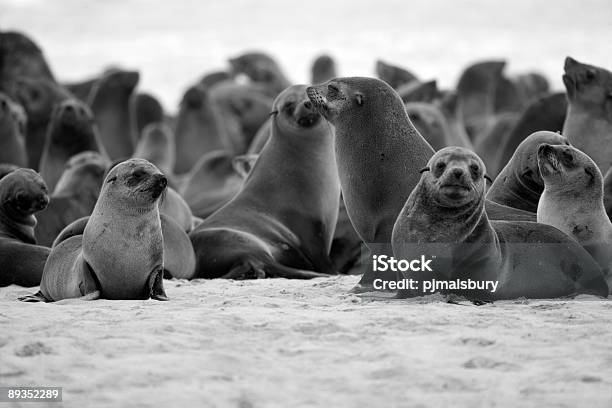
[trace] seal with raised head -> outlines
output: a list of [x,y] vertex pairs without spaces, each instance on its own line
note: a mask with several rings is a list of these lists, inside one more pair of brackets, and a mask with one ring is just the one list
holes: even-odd
[[221,277],[231,278],[262,277],[307,278],[324,276],[333,272],[329,254],[337,218],[340,189],[333,150],[333,135],[331,127],[313,108],[305,93],[306,86],[296,85],[285,90],[277,98],[274,104],[272,134],[239,193],[227,204],[202,222],[190,235],[196,254],[196,277],[216,278]]
[[34,171],[30,169],[16,169],[9,173],[0,180],[0,286],[15,284],[23,286],[35,286],[39,284],[45,263],[50,252],[49,248],[37,245],[34,233],[36,219],[34,214],[44,209],[49,201],[46,185],[40,176]]
[[275,97],[286,88],[291,85],[291,83],[276,60],[269,55],[262,52],[248,52],[241,55],[228,59],[234,75],[240,74],[244,74],[253,82],[262,85],[266,92],[271,97]]
[[25,144],[26,116],[22,107],[15,103],[5,94],[0,92],[0,163],[14,164],[20,167],[27,167],[28,162]]
[[62,174],[51,195],[49,205],[37,215],[38,222],[35,229],[35,234],[39,245],[50,246],[63,228],[77,219],[91,214],[98,198],[109,163],[108,159],[97,152],[86,151],[77,154],[69,159]]
[[231,150],[227,135],[226,126],[223,122],[222,113],[211,97],[209,89],[200,84],[188,88],[183,96],[176,121],[175,137],[176,155],[174,170],[176,174],[188,173],[202,156],[214,150],[223,149]]
[[55,81],[53,74],[40,47],[30,38],[21,32],[9,31],[0,32],[0,91],[6,92],[13,96],[11,93],[14,82],[18,77],[43,78],[47,79],[51,81]]
[[65,168],[66,164],[72,156],[85,151],[96,151],[106,158],[106,153],[98,137],[92,113],[86,104],[76,99],[68,99],[55,107],[49,125],[40,164],[40,172],[49,189],[53,191]]
[[54,246],[44,269],[39,293],[22,299],[26,301],[55,301],[68,298],[149,299],[166,300],[163,284],[163,240],[158,203],[167,185],[166,179],[158,169],[147,161],[139,159],[131,159],[117,165],[109,171],[94,209],[81,235],[72,236]]
[[140,77],[138,71],[128,71],[116,69],[110,69],[96,82],[91,91],[88,102],[94,115],[100,134],[100,139],[111,160],[122,158],[131,157],[138,137],[134,133],[130,111],[130,100],[139,81]]
[[565,62],[563,79],[567,92],[568,106],[566,119],[563,128],[563,135],[568,138],[571,144],[588,155],[595,161],[601,172],[605,174],[612,164],[612,72],[599,67],[582,63],[567,56]]
[[566,138],[557,133],[546,131],[539,131],[528,136],[518,147],[509,162],[496,178],[486,194],[488,200],[519,209],[536,213],[540,196],[544,189],[544,182],[541,177],[538,165],[538,149],[540,144],[547,143],[553,145],[570,145]]
[[[420,181],[410,195],[394,226],[392,241],[393,253],[397,259],[413,259],[425,254],[432,258],[430,272],[409,272],[404,276],[422,282],[431,279],[450,282],[472,280],[476,282],[498,282],[494,287],[476,286],[473,290],[459,287],[440,290],[444,293],[453,293],[477,300],[493,300],[523,297],[532,298],[550,298],[584,293],[607,297],[608,288],[600,268],[588,253],[575,241],[557,229],[548,225],[529,222],[502,222],[490,221],[485,210],[485,166],[481,159],[473,152],[461,147],[448,147],[439,151],[432,157],[423,171]],[[400,292],[401,296],[415,296],[423,292],[407,290]]]
[[571,146],[565,145],[555,145],[544,143],[539,146],[537,153],[538,166],[545,186],[537,208],[537,221],[555,227],[573,238],[585,248],[601,266],[607,278],[608,283],[612,289],[612,225],[605,210],[603,198],[603,177],[598,167],[590,157],[583,152]]

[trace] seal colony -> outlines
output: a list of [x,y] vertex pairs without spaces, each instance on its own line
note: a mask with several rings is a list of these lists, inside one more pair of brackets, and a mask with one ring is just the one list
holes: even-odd
[[[196,77],[184,93],[176,116],[166,112],[152,92],[139,90],[140,72],[116,67],[76,83],[58,83],[41,49],[24,34],[0,31],[0,285],[40,286],[40,292],[22,298],[26,301],[55,301],[63,299],[166,299],[162,279],[320,278],[340,273],[363,274],[357,291],[397,290],[399,298],[436,292],[487,301],[522,297],[545,298],[582,294],[609,295],[612,227],[605,209],[612,208],[609,148],[611,73],[605,69],[568,58],[558,66],[568,93],[551,93],[546,77],[534,71],[507,77],[503,60],[479,61],[465,68],[455,89],[440,89],[435,79],[378,59],[372,67],[377,77],[340,77],[333,55],[319,55],[311,66],[312,85],[293,85],[289,74],[272,56],[257,50],[228,58],[228,67]],[[407,259],[434,256],[432,272],[368,270],[367,256],[378,254]],[[400,283],[413,280],[424,284],[421,293]]]

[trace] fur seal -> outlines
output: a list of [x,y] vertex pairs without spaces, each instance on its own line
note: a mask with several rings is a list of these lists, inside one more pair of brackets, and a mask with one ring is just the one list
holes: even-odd
[[219,84],[211,89],[211,95],[216,104],[220,108],[227,133],[227,139],[232,152],[236,155],[244,154],[247,150],[256,134],[269,117],[274,99],[264,93],[261,86],[254,84],[240,84],[228,81]]
[[175,167],[176,147],[174,136],[171,128],[167,125],[163,123],[157,122],[148,125],[143,131],[142,136],[138,142],[133,157],[147,160],[156,166],[166,175],[172,174]]
[[28,167],[33,169],[38,170],[49,124],[54,106],[72,97],[69,92],[55,82],[45,78],[40,78],[36,79],[32,78],[19,77],[16,81],[15,86],[15,100],[23,106],[27,115],[26,137],[25,141],[28,158]]
[[381,60],[377,60],[375,65],[375,69],[377,77],[387,83],[393,88],[397,90],[403,85],[408,84],[419,79],[411,72],[407,70],[394,65],[392,65]]
[[0,163],[7,163],[14,164],[20,167],[27,167],[28,162],[25,144],[26,116],[22,107],[15,103],[5,94],[0,92]]
[[488,200],[512,207],[536,213],[540,196],[544,188],[544,182],[541,177],[538,165],[538,148],[540,144],[547,143],[553,145],[569,145],[567,139],[559,134],[547,131],[539,131],[530,135],[519,145],[511,159],[496,178],[486,194]]
[[55,106],[48,128],[40,164],[40,172],[49,189],[53,191],[64,170],[66,164],[71,157],[83,151],[95,151],[106,157],[106,153],[99,139],[95,125],[93,115],[87,105],[75,99],[69,99]]
[[160,213],[166,215],[177,223],[183,231],[188,232],[192,230],[193,226],[193,215],[188,205],[181,195],[176,191],[169,187],[164,198],[160,203],[159,207]]
[[423,82],[416,80],[400,86],[397,91],[404,103],[419,102],[432,103],[442,98],[443,94],[437,87],[437,81],[434,80]]
[[[425,166],[434,151],[411,124],[400,97],[386,82],[373,78],[354,77],[335,79],[321,85],[309,87],[307,93],[317,110],[335,127],[335,151],[344,200],[349,217],[356,231],[365,243],[390,243],[393,226],[410,193],[419,180],[419,170]],[[534,220],[536,215],[487,201],[487,210],[492,219]],[[365,273],[360,283],[364,285],[372,284],[374,273]]]
[[432,147],[436,151],[448,146],[460,146],[470,148],[472,147],[470,140],[459,140],[454,137],[449,128],[448,122],[440,110],[433,104],[421,102],[410,102],[405,105],[406,111],[412,124],[424,138]]
[[140,92],[134,94],[130,101],[130,111],[133,112],[133,131],[138,141],[143,135],[143,131],[148,124],[160,123],[165,120],[164,110],[159,100],[154,96],[148,93]]
[[45,246],[52,246],[53,241],[66,226],[77,219],[91,214],[99,195],[107,168],[109,164],[109,160],[98,152],[90,151],[84,151],[70,158],[66,164],[65,168],[51,195],[49,205],[37,215],[38,222],[35,229],[35,234],[39,244]]
[[[460,147],[447,147],[437,152],[429,161],[417,185],[410,195],[395,224],[392,239],[393,252],[397,259],[412,259],[416,256],[430,256],[439,255],[432,263],[433,273],[411,272],[408,276],[422,282],[428,277],[453,281],[457,279],[498,282],[495,292],[484,289],[448,291],[473,299],[482,300],[512,299],[520,297],[535,298],[549,298],[586,293],[606,297],[608,293],[607,285],[599,267],[585,250],[572,239],[555,228],[547,225],[527,222],[490,222],[485,210],[485,165],[475,153]],[[415,295],[414,291],[405,291],[400,294],[406,296]]]
[[[604,205],[609,218],[612,220],[612,168],[604,175]],[[1,172],[0,177],[1,179]]]
[[218,107],[211,98],[209,90],[201,85],[196,85],[189,88],[183,96],[176,122],[175,138],[176,148],[176,157],[174,169],[175,174],[183,174],[189,172],[202,156],[212,151],[220,149],[230,149],[227,137],[226,127],[223,123],[223,117]]
[[261,52],[250,52],[228,59],[234,75],[243,74],[247,76],[251,81],[262,86],[270,97],[274,98],[287,87],[291,85],[280,66],[271,56]]
[[41,49],[32,39],[20,32],[10,31],[0,32],[0,91],[7,93],[14,98],[15,96],[12,92],[15,80],[19,77],[29,77],[35,79],[43,78],[55,82],[54,76],[49,66]]
[[563,128],[563,134],[573,146],[587,154],[594,160],[601,172],[605,174],[612,164],[612,72],[602,68],[578,62],[568,56],[565,61],[563,80],[567,91],[568,106],[566,119]]
[[530,103],[520,115],[510,132],[501,143],[501,148],[498,147],[495,162],[500,169],[507,164],[521,142],[528,136],[537,131],[546,130],[554,132],[559,132],[563,129],[563,125],[566,116],[567,104],[565,93],[555,93],[537,98]]
[[135,146],[137,137],[133,133],[132,121],[130,111],[130,99],[140,79],[138,71],[128,71],[116,69],[109,69],[93,87],[88,101],[99,129],[101,142],[111,159],[115,160],[120,158],[131,157]]
[[506,163],[501,163],[500,157],[505,150],[500,149],[500,145],[503,145],[515,127],[519,119],[519,114],[512,112],[506,112],[497,114],[491,118],[486,128],[478,135],[473,139],[474,148],[473,150],[481,157],[485,164],[490,177],[495,178]]
[[460,76],[457,86],[457,91],[459,107],[461,111],[468,135],[473,140],[489,126],[495,113],[495,98],[497,87],[502,77],[506,62],[502,60],[494,60],[474,63],[466,68]]
[[324,276],[334,272],[328,256],[338,215],[340,188],[333,150],[333,133],[331,127],[315,110],[305,94],[306,86],[296,85],[288,88],[277,97],[274,104],[272,134],[239,193],[229,203],[202,222],[190,235],[196,254],[196,276],[210,278],[282,277],[289,278],[308,278]]
[[325,82],[338,76],[334,59],[330,56],[325,54],[317,57],[314,61],[311,68],[311,84],[319,84]]
[[192,212],[194,216],[205,219],[224,205],[228,203],[238,192],[242,186],[244,179],[236,170],[234,164],[234,155],[224,150],[217,150],[203,156],[196,164],[186,178],[184,186],[180,191]]
[[543,143],[538,147],[537,158],[540,172],[545,186],[537,208],[537,219],[539,223],[547,224],[555,227],[574,239],[586,249],[600,265],[607,277],[608,284],[612,289],[612,224],[606,213],[603,200],[603,177],[596,163],[587,155],[574,147],[566,145],[554,145]]
[[34,171],[30,169],[15,169],[0,180],[0,286],[15,284],[23,286],[35,286],[39,284],[45,263],[50,252],[48,248],[36,245],[36,240],[34,236],[34,228],[37,222],[34,214],[44,209],[49,201],[46,185],[40,176]]
[[140,159],[131,159],[117,165],[109,171],[92,214],[85,227],[83,234],[70,237],[53,248],[44,269],[38,294],[20,299],[27,301],[55,301],[68,298],[147,299],[167,300],[163,286],[163,241],[158,203],[168,183],[162,173],[147,161]]
[[210,88],[222,82],[227,81],[232,81],[232,76],[229,72],[225,71],[215,71],[206,74],[200,79],[199,83],[203,85],[206,88]]

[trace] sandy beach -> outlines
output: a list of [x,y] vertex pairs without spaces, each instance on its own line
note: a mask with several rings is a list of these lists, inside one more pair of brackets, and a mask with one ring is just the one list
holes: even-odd
[[[347,276],[307,281],[269,280],[247,281],[165,281],[170,302],[144,301],[61,301],[54,304],[23,304],[15,299],[32,290],[15,286],[0,289],[0,384],[20,386],[63,386],[63,402],[51,406],[80,407],[116,406],[289,407],[377,407],[437,406],[494,407],[609,407],[612,403],[612,301],[586,296],[575,299],[505,301],[477,307],[466,301],[451,305],[438,296],[409,300],[398,300],[348,293],[359,278]],[[0,406],[28,406],[32,404],[4,404]]]

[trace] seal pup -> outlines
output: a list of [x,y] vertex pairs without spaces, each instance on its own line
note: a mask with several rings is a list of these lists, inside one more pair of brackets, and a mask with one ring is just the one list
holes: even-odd
[[417,76],[411,72],[405,69],[385,62],[381,60],[376,60],[375,66],[376,76],[381,80],[389,84],[393,88],[397,90],[402,86],[418,80]]
[[605,174],[612,164],[612,72],[602,68],[582,63],[568,56],[565,61],[563,80],[567,91],[568,106],[566,119],[563,128],[563,134],[573,146],[587,154],[594,160],[601,172]]
[[45,263],[50,252],[49,248],[37,245],[34,233],[36,219],[34,214],[44,209],[49,201],[47,188],[41,177],[33,170],[20,168],[9,173],[0,180],[0,286],[15,284],[22,286],[35,286],[39,284]]
[[540,172],[545,186],[537,207],[537,218],[539,223],[547,224],[555,227],[573,238],[583,246],[601,266],[607,277],[608,284],[612,289],[612,224],[605,210],[603,198],[603,177],[597,165],[589,156],[572,146],[543,143],[538,147],[537,158]]
[[131,156],[135,147],[137,136],[133,134],[133,129],[130,108],[130,99],[139,81],[140,76],[137,71],[128,71],[116,69],[110,69],[96,82],[91,91],[88,103],[93,113],[100,132],[100,139],[110,158],[114,160]]
[[274,98],[287,87],[291,85],[291,83],[276,60],[269,55],[262,52],[248,52],[241,55],[228,59],[234,75],[244,74],[253,82],[262,86],[270,97]]
[[220,149],[230,149],[226,128],[223,122],[223,117],[220,109],[212,99],[209,90],[200,84],[188,88],[183,96],[176,121],[175,138],[176,159],[173,173],[184,174],[190,171],[199,159],[204,155],[212,151]]
[[26,301],[54,301],[69,298],[98,299],[148,299],[167,300],[163,286],[163,241],[158,203],[167,185],[166,179],[160,171],[147,161],[140,159],[131,159],[117,165],[109,171],[92,214],[87,222],[82,235],[72,236],[54,247],[45,266],[38,294],[20,299]]
[[38,222],[35,229],[36,238],[39,244],[45,246],[50,246],[61,231],[70,223],[80,218],[91,214],[98,198],[109,163],[109,159],[94,151],[85,151],[75,155],[69,159],[62,174],[51,195],[49,205],[37,215]]
[[48,127],[51,119],[54,106],[72,97],[68,91],[53,81],[46,78],[33,78],[19,77],[15,83],[15,100],[22,105],[26,112],[27,120],[25,144],[28,157],[28,167],[38,171]]
[[94,122],[93,114],[86,104],[75,99],[69,99],[62,102],[54,108],[48,128],[40,164],[40,172],[48,187],[52,192],[61,176],[69,159],[78,153],[85,151],[92,151],[97,152],[106,157],[106,153],[97,134],[97,129]]
[[15,103],[5,94],[0,92],[0,163],[10,164],[14,164],[20,167],[27,167],[28,162],[25,144],[26,118],[25,112],[21,106]]
[[288,88],[277,97],[274,104],[272,134],[239,193],[227,204],[202,222],[190,235],[196,254],[196,277],[215,278],[223,277],[228,278],[266,277],[305,278],[321,277],[334,272],[328,256],[338,215],[340,188],[333,150],[333,133],[331,127],[315,110],[305,94],[306,85],[296,85]]
[[163,123],[157,122],[147,125],[144,130],[133,155],[134,158],[141,158],[147,160],[156,166],[166,175],[172,174],[175,167],[176,151],[176,145],[173,131],[169,126]]
[[311,68],[311,84],[319,84],[325,82],[338,76],[334,59],[328,55],[324,54],[317,57],[314,61]]
[[519,145],[511,159],[496,178],[487,192],[486,196],[488,200],[519,209],[536,213],[540,197],[544,189],[544,182],[541,177],[538,162],[538,149],[541,144],[546,143],[553,145],[570,145],[566,138],[557,133],[546,131],[539,131],[530,135]]
[[[554,227],[537,223],[526,222],[490,221],[485,210],[485,166],[481,159],[473,152],[461,147],[448,147],[436,152],[423,170],[420,181],[410,195],[394,226],[392,240],[393,253],[397,259],[412,259],[418,255],[440,256],[432,261],[431,272],[410,272],[406,276],[422,282],[432,277],[441,280],[468,280],[498,282],[494,292],[485,289],[449,291],[476,300],[496,300],[522,297],[533,298],[551,298],[586,293],[606,297],[608,293],[608,288],[599,267],[585,250],[572,239]],[[414,296],[419,291],[401,291],[400,296]]]

